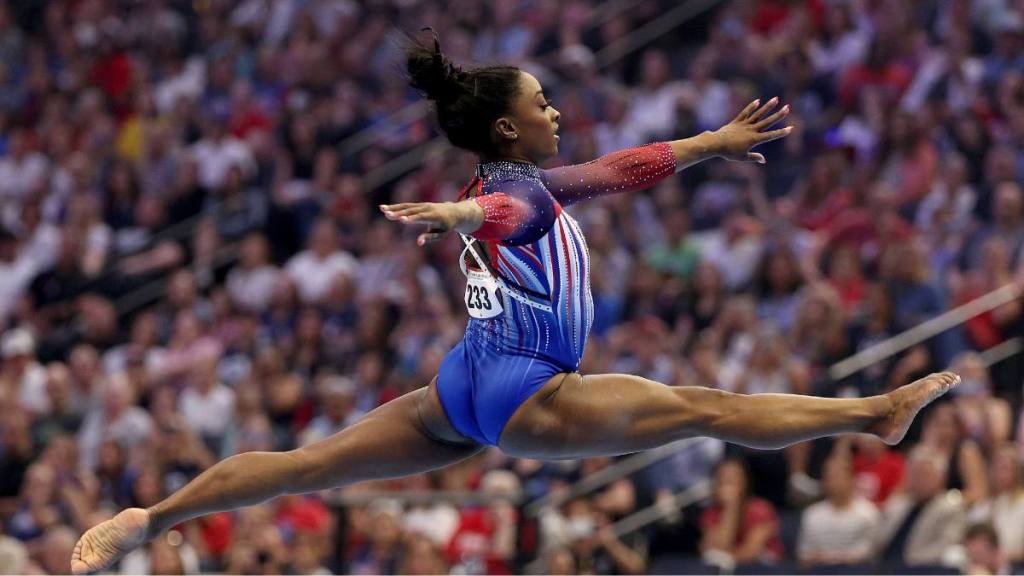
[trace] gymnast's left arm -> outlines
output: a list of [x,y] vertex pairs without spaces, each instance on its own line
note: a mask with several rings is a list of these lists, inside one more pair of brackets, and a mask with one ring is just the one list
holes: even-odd
[[646,145],[612,153],[587,163],[544,170],[542,174],[546,185],[557,201],[565,206],[581,200],[612,193],[637,191],[650,187],[671,174],[707,159],[720,157],[732,160],[765,163],[764,155],[750,151],[754,146],[786,136],[792,131],[790,126],[775,130],[768,129],[789,114],[788,104],[775,111],[779,99],[773,98],[762,106],[759,100],[753,101],[729,123],[716,131],[708,131],[690,138]]

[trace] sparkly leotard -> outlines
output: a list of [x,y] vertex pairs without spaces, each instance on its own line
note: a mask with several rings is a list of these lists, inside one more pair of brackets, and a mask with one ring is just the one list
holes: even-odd
[[501,314],[489,319],[470,318],[463,340],[445,356],[439,371],[438,391],[449,420],[460,433],[480,443],[496,445],[507,420],[524,401],[557,373],[578,371],[593,318],[593,303],[590,288],[589,254],[579,224],[562,208],[583,199],[605,194],[646,188],[676,171],[675,158],[669,143],[658,143],[613,153],[588,163],[545,170],[528,163],[495,162],[478,165],[477,176],[465,191],[484,209],[484,223],[472,236],[489,261],[488,271],[502,285]]

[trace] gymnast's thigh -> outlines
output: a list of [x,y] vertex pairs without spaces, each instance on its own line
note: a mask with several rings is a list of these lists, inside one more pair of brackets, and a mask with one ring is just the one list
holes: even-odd
[[694,411],[678,387],[672,387],[637,376],[621,374],[583,375],[576,373],[561,373],[555,375],[520,406],[508,421],[501,435],[499,446],[510,455],[546,459],[566,459],[605,455],[618,455],[650,449],[687,436],[692,429]]

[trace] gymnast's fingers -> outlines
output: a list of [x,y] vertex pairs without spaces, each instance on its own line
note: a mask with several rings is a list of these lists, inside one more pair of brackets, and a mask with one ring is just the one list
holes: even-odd
[[776,106],[778,102],[778,97],[774,97],[758,109],[751,113],[747,120],[755,122],[759,120],[766,114]]
[[441,240],[450,233],[450,231],[433,229],[419,235],[417,239],[417,244],[422,246],[434,243]]
[[789,114],[790,108],[788,104],[769,116],[760,120],[754,124],[754,128],[760,131],[773,125],[784,118]]
[[793,127],[791,126],[787,126],[784,128],[766,132],[759,133],[757,139],[757,144],[763,143],[778,139],[787,136],[792,131]]
[[751,102],[734,118],[732,122],[738,122],[744,120],[760,105],[760,99],[756,99]]

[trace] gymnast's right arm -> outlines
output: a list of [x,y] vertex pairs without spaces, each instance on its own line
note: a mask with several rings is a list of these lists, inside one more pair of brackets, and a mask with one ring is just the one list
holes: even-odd
[[454,230],[482,240],[500,241],[507,244],[518,245],[535,241],[550,229],[556,217],[553,198],[541,184],[530,181],[507,182],[503,190],[456,202],[430,203],[408,203],[379,206],[387,218],[406,224],[427,224],[428,230],[418,236],[417,243],[423,245],[438,241]]

